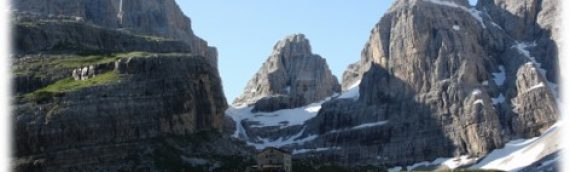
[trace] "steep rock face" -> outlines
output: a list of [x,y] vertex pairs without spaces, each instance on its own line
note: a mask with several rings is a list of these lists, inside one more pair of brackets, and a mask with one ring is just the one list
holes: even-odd
[[515,134],[522,137],[533,137],[539,135],[555,123],[558,118],[557,114],[559,113],[554,95],[550,94],[552,90],[548,87],[548,83],[544,77],[539,72],[536,66],[532,63],[527,63],[519,69],[517,73],[516,86],[517,90],[519,90],[517,97],[512,99],[514,107],[511,112],[514,112],[512,123],[512,129]]
[[105,28],[69,18],[46,19],[36,16],[32,16],[15,14],[14,25],[15,37],[13,38],[16,54],[59,53],[112,53],[137,51],[160,52],[193,52],[190,46],[180,40],[176,40],[157,37],[146,36],[133,34],[123,31]]
[[[99,11],[92,9],[114,7],[115,1],[50,1],[15,1],[18,12],[14,13],[16,53],[12,65],[15,82],[13,121],[14,149],[13,165],[16,171],[198,171],[244,169],[243,164],[239,167],[234,163],[249,161],[253,150],[237,140],[219,134],[224,128],[224,112],[228,107],[223,91],[220,77],[212,55],[201,50],[211,49],[203,44],[197,50],[195,44],[182,36],[162,35],[154,29],[162,29],[170,34],[172,25],[158,25],[162,23],[172,23],[184,25],[184,33],[191,33],[188,21],[170,17],[164,18],[165,13],[182,14],[175,6],[174,1],[147,1],[132,1],[140,4],[129,4],[131,13],[141,13],[126,30],[93,19],[92,13],[104,14],[105,10]],[[92,65],[96,74],[85,80],[76,80],[72,78],[73,69]],[[86,3],[99,3],[98,7]],[[137,29],[145,30],[150,29],[148,34]]]
[[[19,98],[14,110],[15,138],[15,168],[23,170],[58,170],[75,169],[79,171],[93,169],[121,170],[144,167],[159,170],[163,168],[156,163],[163,163],[155,158],[161,158],[165,152],[178,159],[180,155],[205,157],[197,154],[206,150],[169,150],[173,144],[180,144],[184,142],[176,141],[163,143],[164,140],[180,138],[184,140],[202,132],[221,132],[224,124],[223,120],[224,112],[227,106],[217,71],[205,58],[186,54],[153,54],[151,55],[123,57],[117,60],[113,70],[84,81],[68,81],[80,84],[88,84],[104,77],[109,81],[88,86],[59,91],[44,89],[31,93]],[[229,138],[220,138],[207,150],[220,149],[216,146],[225,146],[228,154],[215,154],[231,156],[249,156],[251,151],[244,146],[235,145]],[[120,162],[145,160],[149,163],[124,165]],[[184,145],[201,145],[201,141],[186,141]],[[185,169],[195,165],[186,164],[181,167],[172,167],[176,169]],[[60,80],[53,85],[61,84]],[[55,88],[51,85],[45,88]]]
[[513,0],[482,0],[477,3],[477,8],[487,12],[492,17],[494,21],[504,29],[509,36],[516,40],[523,42],[533,43],[537,46],[532,47],[531,53],[542,66],[544,68],[548,69],[546,75],[548,80],[555,81],[558,79],[559,68],[558,67],[558,46],[560,43],[559,36],[560,24],[560,4],[559,0],[525,0],[521,1]]
[[[541,41],[551,40],[540,35],[520,41],[481,9],[471,8],[465,0],[401,0],[395,2],[374,28],[363,50],[360,62],[349,67],[343,85],[346,88],[362,77],[359,87],[360,95],[357,99],[334,99],[323,104],[317,116],[305,123],[306,128],[299,139],[317,137],[308,143],[284,145],[285,149],[302,150],[322,150],[302,153],[298,156],[316,157],[348,164],[367,164],[400,165],[423,161],[431,161],[438,157],[452,157],[462,155],[477,157],[483,156],[513,138],[528,138],[538,136],[557,120],[559,114],[556,103],[555,80],[546,79],[549,73],[556,77],[557,70],[546,66],[547,61],[557,63],[558,54],[554,49],[536,50],[544,45]],[[551,54],[543,62],[533,58],[541,54]],[[537,33],[550,33],[547,31],[537,31]],[[542,14],[548,12],[535,11]]]
[[312,53],[309,41],[301,34],[289,36],[280,41],[274,46],[274,50],[272,54],[255,75],[248,83],[243,94],[233,102],[237,105],[248,105],[255,104],[255,111],[273,111],[281,109],[298,107],[321,100],[334,94],[340,91],[340,86],[335,76],[333,76],[327,65],[325,60],[319,56]]
[[90,0],[78,0],[74,1],[64,0],[16,0],[11,4],[16,11],[31,13],[43,16],[66,16],[77,17],[90,23],[107,28],[124,29],[138,34],[159,36],[183,41],[190,45],[192,53],[206,57],[211,60],[212,64],[217,64],[217,50],[213,47],[208,47],[207,42],[196,36],[192,33],[190,19],[184,15],[174,0]]
[[78,146],[116,141],[121,142],[170,135],[178,135],[182,136],[205,130],[220,130],[222,126],[223,112],[227,106],[221,90],[221,82],[213,67],[200,57],[178,56],[160,56],[125,58],[116,61],[120,64],[112,73],[119,75],[117,81],[112,83],[63,93],[44,102],[35,103],[31,102],[22,104],[16,108],[16,142],[25,144],[19,144],[16,155],[25,155]]

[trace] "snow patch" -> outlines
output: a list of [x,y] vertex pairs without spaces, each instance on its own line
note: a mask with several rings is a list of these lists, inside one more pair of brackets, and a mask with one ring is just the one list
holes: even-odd
[[305,149],[293,150],[292,154],[302,154],[310,152],[318,152],[332,150],[339,150],[342,148],[338,147],[326,147],[324,148],[307,149]]
[[493,77],[493,78],[495,82],[498,86],[502,86],[504,83],[506,79],[506,74],[505,69],[503,65],[501,65],[497,68],[499,68],[499,72],[497,73],[492,73]]
[[359,90],[359,86],[361,82],[361,79],[354,84],[350,86],[347,90],[338,97],[340,99],[358,99],[360,95]]
[[472,96],[480,95],[482,93],[480,89],[474,89],[472,92]]
[[507,171],[516,171],[530,165],[548,155],[562,149],[562,144],[559,144],[560,132],[560,128],[563,122],[559,121],[539,137],[524,140],[524,139],[513,140],[507,143],[504,148],[494,150],[480,161],[480,162],[469,168],[472,169],[493,169]]
[[484,29],[486,28],[486,26],[483,20],[482,14],[483,14],[482,12],[477,10],[474,8],[468,8],[462,5],[459,5],[455,3],[449,1],[433,0],[425,0],[423,1],[434,3],[432,4],[436,4],[454,8],[457,8],[467,12],[479,22]]
[[479,158],[470,158],[470,156],[466,155],[462,156],[461,156],[453,158],[438,158],[431,162],[427,162],[427,161],[417,163],[407,167],[408,170],[413,170],[416,168],[424,166],[435,166],[439,165],[446,166],[450,169],[455,169],[463,166],[468,165],[475,163],[478,159]]
[[402,167],[395,167],[388,169],[388,172],[400,172],[402,169]]
[[504,29],[496,23],[492,21],[491,20],[491,25],[492,25],[502,30]]
[[460,29],[460,27],[458,25],[454,25],[452,28],[457,31],[461,30]]
[[450,158],[443,162],[442,164],[446,166],[451,169],[455,169],[463,166],[475,163],[478,159],[479,158],[470,158],[469,156],[465,155],[466,156],[461,156],[457,158]]
[[476,102],[475,100],[473,104],[479,104],[484,105],[484,103],[482,99],[477,99]]
[[503,94],[501,93],[498,97],[494,98],[492,98],[493,105],[494,103],[495,105],[498,104],[505,102],[505,98]]
[[545,87],[545,84],[542,82],[541,82],[538,84],[533,86],[526,91],[524,92],[529,92],[535,90],[539,88]]
[[256,147],[257,150],[263,149],[267,147],[278,147],[276,148],[282,147],[287,145],[298,144],[303,144],[307,142],[311,141],[317,138],[317,136],[313,135],[302,138],[305,128],[303,128],[300,132],[295,135],[287,137],[281,137],[277,139],[273,140],[272,140],[265,138],[258,138],[260,137],[256,138],[261,141],[261,143],[247,142],[248,145]]
[[[302,107],[290,109],[284,109],[272,112],[259,112],[253,113],[252,111],[253,107],[249,107],[244,105],[236,106],[232,106],[226,110],[225,114],[235,122],[236,129],[232,135],[232,137],[249,141],[250,139],[242,123],[244,121],[255,123],[249,127],[256,127],[260,128],[265,127],[278,127],[283,128],[305,124],[306,121],[315,117],[321,108],[322,104],[339,95],[336,94],[319,102],[310,104]],[[271,146],[272,147],[280,147],[291,144],[302,144],[316,139],[319,136],[315,135],[307,136],[302,138],[304,130],[304,127],[303,130],[295,135],[291,136],[286,136],[275,139],[261,138],[250,138],[257,141],[255,142],[248,142],[247,145],[252,145],[259,149]]]
[[258,127],[279,126],[283,128],[290,126],[299,125],[303,124],[306,121],[316,116],[321,107],[322,102],[318,102],[320,103],[315,103],[302,107],[291,109],[284,109],[272,112],[262,112],[252,113],[251,111],[254,107],[231,107],[226,111],[226,115],[230,116],[237,124],[242,124],[240,122],[244,120],[259,123],[252,127]]
[[354,130],[359,130],[361,129],[373,127],[380,126],[384,125],[388,123],[388,121],[380,121],[376,122],[368,123],[360,124],[360,125],[349,128],[342,129],[338,130],[333,130],[328,132],[327,134],[332,133],[344,132]]
[[353,130],[357,130],[359,129],[372,127],[384,125],[389,121],[378,121],[380,122],[367,123],[356,126],[351,128]]
[[536,46],[536,42],[531,43],[525,42],[517,42],[516,44],[511,47],[517,49],[519,53],[520,53],[526,57],[530,59],[535,63],[536,63],[536,59],[535,61],[534,57],[531,57],[530,53],[527,48]]

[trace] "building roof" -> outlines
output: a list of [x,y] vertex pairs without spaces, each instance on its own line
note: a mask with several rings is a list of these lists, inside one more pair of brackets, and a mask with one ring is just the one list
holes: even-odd
[[272,149],[278,151],[282,153],[289,154],[291,154],[291,152],[278,148],[274,147],[267,147],[265,148],[259,152],[263,152],[267,150]]

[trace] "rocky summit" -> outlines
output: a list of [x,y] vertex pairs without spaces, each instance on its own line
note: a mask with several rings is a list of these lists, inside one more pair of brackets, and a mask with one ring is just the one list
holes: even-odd
[[276,44],[273,49],[273,52],[255,75],[248,83],[243,94],[234,100],[234,105],[254,105],[254,111],[260,111],[269,112],[284,109],[295,108],[319,101],[336,93],[340,93],[340,86],[335,76],[333,76],[324,58],[312,53],[311,47],[308,39],[302,34],[296,34],[287,37]]

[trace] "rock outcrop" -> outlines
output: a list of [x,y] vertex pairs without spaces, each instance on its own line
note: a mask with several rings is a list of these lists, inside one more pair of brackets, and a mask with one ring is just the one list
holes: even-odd
[[293,108],[302,106],[319,101],[336,93],[340,92],[340,86],[335,76],[333,76],[326,62],[326,60],[318,55],[313,54],[308,39],[302,34],[297,34],[288,37],[278,42],[274,47],[272,54],[255,75],[248,83],[243,94],[234,101],[234,105],[255,105],[254,111],[273,111],[281,109]]
[[343,71],[342,81],[341,86],[342,84],[342,90],[345,91],[349,89],[360,81],[361,81],[362,77],[363,74],[361,70],[361,66],[359,62],[355,62],[357,63],[350,64],[344,72]]

